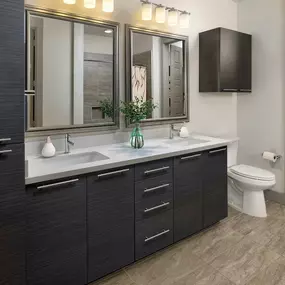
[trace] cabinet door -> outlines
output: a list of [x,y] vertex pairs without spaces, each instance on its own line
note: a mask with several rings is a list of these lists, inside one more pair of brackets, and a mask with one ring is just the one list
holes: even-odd
[[21,285],[25,284],[25,221],[24,217],[25,209],[25,197],[24,154],[24,147],[23,143],[18,145],[11,145],[8,147],[0,147],[0,174],[0,265],[0,284],[3,285],[11,284],[16,285]]
[[24,0],[1,0],[0,19],[0,72],[0,142],[4,139],[9,139],[9,143],[24,143],[24,75],[25,77],[24,66],[24,4]]
[[62,181],[58,181],[38,186],[27,187],[27,279],[29,285],[51,285],[49,284],[58,285],[66,284],[73,285],[86,284],[86,254],[87,256],[86,247],[86,179],[79,179],[75,178]]
[[241,33],[239,33],[239,91],[242,92],[251,92],[252,86],[252,36],[247,34]]
[[88,277],[88,282],[91,282],[102,277],[127,265],[134,262],[134,172],[133,168],[120,169],[112,170],[88,177],[88,193],[87,197],[88,201]]
[[239,33],[235,31],[224,29],[222,27],[220,37],[220,91],[225,92],[238,92],[238,65],[239,57],[238,59],[239,53],[238,47],[239,39]]
[[228,206],[227,205],[227,148],[222,148],[209,151],[205,160],[204,168],[205,170],[204,176],[203,195],[204,227],[207,227],[227,217]]
[[196,233],[202,229],[202,182],[203,174],[202,170],[203,160],[203,153],[195,153],[176,158],[174,165],[174,242]]

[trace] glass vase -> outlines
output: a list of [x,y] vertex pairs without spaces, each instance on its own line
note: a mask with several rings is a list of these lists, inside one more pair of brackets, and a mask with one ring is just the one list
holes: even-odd
[[140,124],[138,123],[136,123],[134,128],[131,134],[130,143],[133,148],[138,149],[142,148],[144,145],[144,138],[140,128]]

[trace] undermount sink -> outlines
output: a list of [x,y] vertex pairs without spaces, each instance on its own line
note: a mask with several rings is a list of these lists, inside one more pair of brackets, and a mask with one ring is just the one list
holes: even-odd
[[68,166],[80,164],[90,163],[109,159],[110,158],[98,152],[86,152],[88,153],[67,154],[63,154],[49,159],[45,159],[42,163],[49,164],[53,164],[56,166],[54,167],[64,165]]
[[210,142],[208,140],[198,139],[193,138],[189,137],[190,138],[179,138],[166,140],[165,143],[172,145],[193,145],[198,144]]

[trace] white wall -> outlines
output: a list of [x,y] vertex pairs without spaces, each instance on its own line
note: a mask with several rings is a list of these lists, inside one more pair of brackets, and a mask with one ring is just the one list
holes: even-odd
[[238,14],[239,30],[253,35],[253,79],[252,94],[238,95],[238,134],[241,140],[239,150],[238,161],[264,168],[274,172],[277,177],[277,183],[275,190],[279,192],[284,192],[284,161],[283,159],[275,165],[263,160],[261,156],[262,152],[266,150],[275,152],[284,156],[284,106],[285,58],[285,50],[284,39],[285,35],[284,20],[285,11],[284,6],[284,0],[243,0],[238,6]]
[[[120,87],[121,99],[125,98],[125,76],[124,72],[125,68],[125,57],[124,53],[125,39],[124,23],[129,24],[181,34],[189,35],[190,69],[189,77],[190,95],[190,112],[191,122],[187,125],[191,131],[196,131],[216,135],[236,136],[237,132],[237,119],[236,96],[228,94],[199,94],[198,87],[198,51],[199,47],[198,42],[198,33],[202,31],[221,26],[230,29],[237,29],[237,4],[230,0],[220,0],[216,1],[210,0],[163,0],[165,1],[155,0],[155,2],[160,3],[183,10],[187,10],[191,12],[191,21],[189,29],[181,29],[178,27],[169,28],[167,25],[141,21],[140,4],[140,0],[115,0],[115,12],[111,14],[102,12],[101,1],[97,1],[98,4],[96,10],[92,10],[84,9],[82,1],[77,1],[77,5],[65,5],[62,1],[54,0],[25,0],[27,4],[35,5],[72,12],[103,19],[113,20],[121,23],[120,32]],[[168,135],[168,126],[159,126],[144,130],[147,135],[151,133],[155,135],[158,130],[160,134]],[[121,119],[122,125],[124,120]]]
[[71,23],[66,21],[62,21],[46,18],[43,25],[43,83],[43,126],[52,126],[69,125],[72,123],[71,118],[71,100],[72,88],[71,84],[72,68],[72,52]]

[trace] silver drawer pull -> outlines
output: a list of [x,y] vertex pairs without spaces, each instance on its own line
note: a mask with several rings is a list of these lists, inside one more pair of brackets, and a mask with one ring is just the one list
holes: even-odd
[[99,178],[110,176],[118,174],[121,174],[129,171],[131,169],[122,169],[124,170],[120,170],[106,173],[102,174],[99,174],[98,177]]
[[150,208],[146,208],[144,211],[144,213],[148,213],[153,211],[156,210],[167,207],[170,203],[168,202],[164,203],[163,203],[157,206]]
[[157,169],[149,170],[145,171],[144,174],[146,175],[154,173],[159,172],[166,170],[170,168],[169,166],[165,166],[167,167],[162,167]]
[[168,230],[164,230],[164,231],[160,233],[148,238],[149,237],[146,237],[145,242],[145,243],[155,239],[166,234],[170,232],[169,228]]
[[0,155],[3,154],[12,153],[12,152],[11,148],[10,150],[4,150],[0,151]]
[[35,90],[25,90],[25,96],[34,96],[35,94]]
[[74,179],[66,181],[50,184],[37,187],[38,190],[41,190],[54,187],[59,186],[61,186],[74,183],[80,180],[78,179]]
[[211,154],[222,152],[227,150],[227,148],[223,148],[223,149],[214,150],[209,152]]
[[1,139],[0,137],[0,144],[2,142],[6,142],[11,141],[11,138],[3,138]]
[[151,192],[164,188],[168,187],[170,184],[165,184],[163,185],[147,189],[144,190],[144,193],[148,193]]
[[249,89],[240,89],[240,91],[247,92],[251,92],[253,90]]
[[235,92],[239,90],[237,89],[221,89],[224,91],[230,91]]
[[181,156],[181,160],[186,160],[196,158],[201,156],[201,154],[197,154],[195,155],[188,156],[182,157]]

